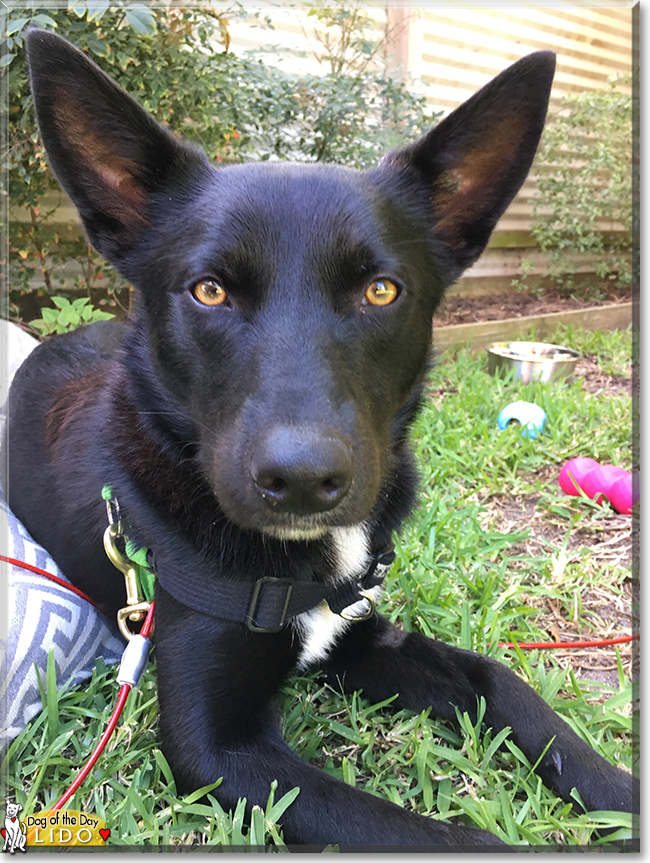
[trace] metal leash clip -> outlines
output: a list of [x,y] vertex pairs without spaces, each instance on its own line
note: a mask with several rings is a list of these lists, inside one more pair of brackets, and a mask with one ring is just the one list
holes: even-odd
[[[131,632],[126,621],[138,622],[144,619],[150,607],[150,603],[146,601],[141,591],[138,573],[136,566],[131,560],[120,552],[117,546],[117,539],[123,536],[119,531],[119,517],[109,524],[104,533],[103,540],[106,553],[113,565],[124,574],[127,597],[127,605],[117,612],[117,622],[121,632],[127,640],[133,639],[137,633]],[[109,511],[109,521],[112,515]]]

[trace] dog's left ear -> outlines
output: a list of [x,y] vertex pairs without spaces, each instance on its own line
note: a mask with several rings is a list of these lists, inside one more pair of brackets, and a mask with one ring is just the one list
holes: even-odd
[[555,53],[548,51],[541,51],[526,56],[505,70],[464,103],[430,132],[411,145],[386,157],[375,173],[379,181],[388,179],[396,171],[425,183],[431,203],[436,236],[442,240],[451,252],[451,272],[446,275],[446,287],[477,259],[485,247],[495,225],[521,186],[531,166],[544,125],[555,67]]

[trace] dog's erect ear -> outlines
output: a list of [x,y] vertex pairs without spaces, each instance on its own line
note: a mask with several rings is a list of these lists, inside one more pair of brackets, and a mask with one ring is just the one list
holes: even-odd
[[192,146],[181,141],[161,126],[92,61],[60,36],[44,30],[32,28],[26,34],[27,56],[37,121],[50,164],[57,178],[79,211],[90,240],[100,253],[118,265],[136,243],[151,222],[151,202],[154,197],[174,188],[188,190],[188,185],[210,170],[206,157]]
[[446,281],[452,281],[481,254],[495,225],[521,186],[531,166],[544,124],[555,67],[555,53],[548,51],[541,51],[526,56],[505,70],[447,117],[429,133],[404,149],[388,155],[376,171],[379,176],[396,169],[417,175],[426,184],[433,207],[436,235],[446,243],[452,254],[452,270]]

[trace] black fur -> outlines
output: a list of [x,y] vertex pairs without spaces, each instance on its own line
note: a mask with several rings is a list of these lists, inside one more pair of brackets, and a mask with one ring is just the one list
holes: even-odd
[[[406,437],[419,403],[431,346],[431,319],[446,287],[481,254],[496,223],[528,173],[542,129],[555,62],[549,51],[529,55],[510,67],[419,141],[388,157],[369,174],[321,165],[251,164],[215,171],[200,152],[166,132],[80,52],[52,33],[31,29],[26,40],[39,129],[55,174],[78,208],[91,241],[139,291],[137,310],[126,325],[97,325],[45,342],[23,364],[10,393],[8,496],[13,510],[76,585],[93,595],[111,615],[124,603],[123,580],[102,552],[106,519],[101,487],[109,481],[139,540],[154,551],[157,562],[187,572],[187,590],[198,567],[220,578],[251,581],[263,576],[330,582],[337,577],[337,550],[331,531],[364,523],[370,553],[383,549],[414,503],[416,479]],[[456,846],[498,844],[490,833],[425,818],[337,781],[297,758],[279,736],[272,700],[301,654],[301,630],[290,622],[278,633],[252,633],[245,625],[190,610],[157,585],[156,642],[162,739],[179,787],[189,791],[224,777],[217,794],[226,808],[245,795],[249,804],[265,805],[273,778],[280,794],[300,785],[300,795],[283,816],[284,837],[293,844]],[[405,634],[376,615],[340,634],[322,665],[330,680],[379,700],[398,694],[397,705],[454,718],[454,705],[475,715],[477,696],[487,700],[486,723],[496,731],[509,724],[516,742],[533,763],[553,740],[538,769],[545,782],[567,801],[574,785],[589,808],[630,810],[639,803],[631,777],[594,753],[534,692],[498,662],[413,634]],[[191,292],[196,283],[207,278],[220,282],[229,299],[215,308],[199,304]],[[367,285],[381,278],[393,281],[401,293],[384,307],[363,304]]]

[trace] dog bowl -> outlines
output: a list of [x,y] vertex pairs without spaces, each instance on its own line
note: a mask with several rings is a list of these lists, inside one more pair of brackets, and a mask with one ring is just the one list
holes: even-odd
[[553,379],[571,379],[580,355],[570,348],[547,343],[519,341],[494,343],[487,348],[489,373],[493,375],[499,370],[507,371],[515,368],[515,378],[526,383],[535,380],[547,382]]

